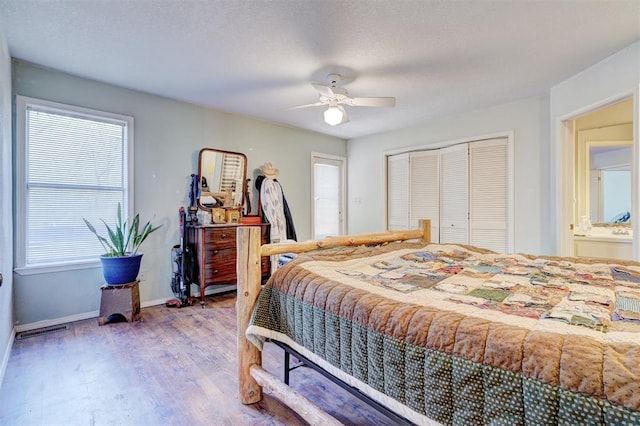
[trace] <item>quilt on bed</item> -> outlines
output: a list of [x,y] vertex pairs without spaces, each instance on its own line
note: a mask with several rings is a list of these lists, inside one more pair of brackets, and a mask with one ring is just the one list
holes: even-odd
[[581,263],[580,259],[538,258],[521,255],[502,255],[467,246],[408,243],[396,243],[383,246],[329,249],[301,255],[273,275],[261,293],[247,335],[259,347],[267,337],[288,343],[333,373],[416,423],[427,423],[430,419],[442,424],[526,424],[609,425],[640,424],[640,264]]

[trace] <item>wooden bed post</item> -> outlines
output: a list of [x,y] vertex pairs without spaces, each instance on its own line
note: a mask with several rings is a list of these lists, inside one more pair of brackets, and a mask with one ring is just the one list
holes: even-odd
[[430,243],[431,241],[431,220],[429,219],[422,219],[424,220],[420,220],[420,224],[422,227],[422,241],[426,243]]
[[239,391],[240,399],[243,404],[252,404],[261,400],[263,396],[261,387],[251,375],[250,370],[252,365],[261,366],[261,352],[246,338],[245,333],[250,321],[253,309],[261,288],[261,227],[243,227],[237,228],[237,342],[239,377]]

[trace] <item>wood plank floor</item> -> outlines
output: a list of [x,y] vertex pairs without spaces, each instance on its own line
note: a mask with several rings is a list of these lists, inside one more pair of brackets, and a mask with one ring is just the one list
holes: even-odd
[[[0,388],[0,425],[240,425],[305,425],[295,413],[267,393],[260,403],[249,406],[241,405],[237,395],[236,330],[235,293],[225,293],[207,297],[205,310],[198,306],[177,309],[158,306],[142,309],[142,321],[134,323],[116,322],[100,327],[95,319],[70,323],[67,330],[16,341],[13,346],[4,380]],[[309,368],[299,368],[291,372],[291,386],[348,425],[391,425],[391,421]],[[269,343],[265,348],[264,363],[266,369],[282,379],[282,350]]]

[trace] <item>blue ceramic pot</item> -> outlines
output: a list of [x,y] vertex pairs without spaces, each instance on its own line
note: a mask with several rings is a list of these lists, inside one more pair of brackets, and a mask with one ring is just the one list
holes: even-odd
[[108,285],[121,285],[133,282],[135,281],[138,275],[143,254],[138,252],[136,255],[130,256],[113,257],[101,256],[103,274],[105,281]]

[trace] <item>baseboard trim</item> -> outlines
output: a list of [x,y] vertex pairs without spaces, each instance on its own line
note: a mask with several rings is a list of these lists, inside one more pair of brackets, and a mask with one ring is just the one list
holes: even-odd
[[0,389],[2,385],[6,371],[13,344],[15,340],[16,332],[16,327],[14,326],[12,330],[8,344],[2,359],[2,363],[0,366]]
[[88,319],[98,317],[99,311],[97,310],[84,313],[72,315],[67,316],[54,319],[44,320],[32,323],[16,325],[15,329],[16,333],[47,327]]
[[161,299],[157,299],[149,301],[141,302],[141,308],[143,308],[160,305],[165,304],[167,300],[170,300],[167,298],[163,298]]
[[[97,318],[99,315],[99,310],[84,313],[66,316],[54,319],[45,320],[26,324],[20,324],[14,327],[12,342],[15,338],[15,334],[21,332],[68,323],[93,318]],[[208,287],[204,295],[210,295],[232,290],[236,289],[236,285],[231,285],[213,289]],[[141,302],[141,308],[143,308],[165,304],[170,298],[164,298]]]

